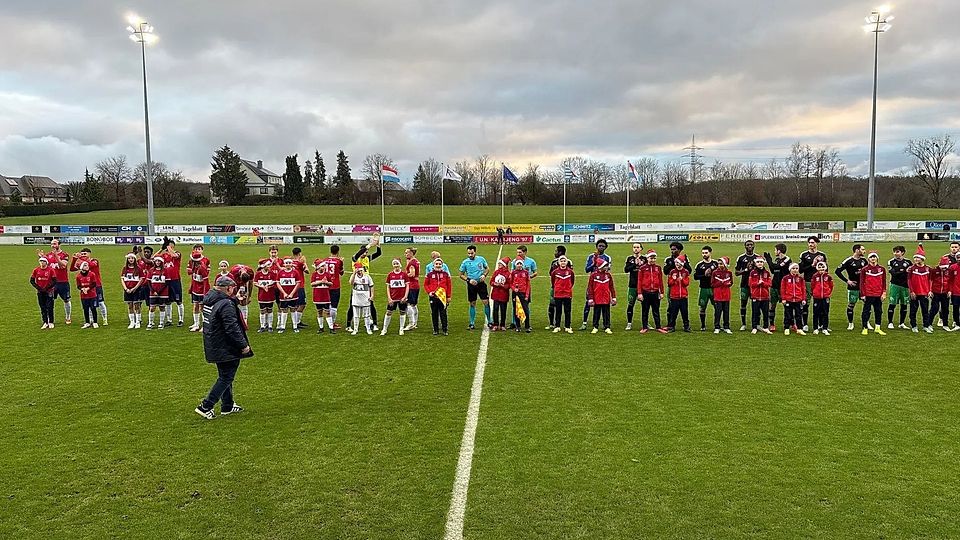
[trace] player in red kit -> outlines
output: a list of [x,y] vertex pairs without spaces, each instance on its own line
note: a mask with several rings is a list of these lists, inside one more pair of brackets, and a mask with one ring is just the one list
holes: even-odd
[[[237,298],[241,315],[245,325],[248,319],[248,309],[252,294],[251,283],[254,274],[254,270],[249,266],[241,264],[231,266],[228,274],[237,284]],[[220,261],[222,265],[226,261]]]
[[596,268],[590,275],[587,288],[588,305],[594,309],[592,334],[596,334],[602,317],[605,334],[613,334],[610,325],[610,307],[617,304],[616,293],[612,275],[609,271],[610,263],[604,259],[600,259],[595,263]]
[[815,268],[816,272],[812,275],[810,280],[811,290],[811,295],[813,302],[813,320],[812,324],[814,334],[830,335],[829,324],[829,316],[830,300],[834,286],[833,279],[829,272],[827,262],[820,260],[815,263]]
[[729,257],[724,256],[717,259],[717,267],[711,273],[710,280],[715,310],[714,325],[714,333],[718,334],[722,331],[727,334],[732,334],[729,323],[731,294],[733,282],[733,274],[729,271],[730,261]]
[[199,251],[195,249],[191,254],[187,267],[187,274],[190,279],[190,293],[192,306],[193,324],[188,330],[192,332],[197,332],[201,330],[203,322],[202,305],[204,295],[209,291],[210,287],[209,276],[210,272],[209,265],[209,259],[203,256],[202,250]]
[[509,268],[511,261],[509,257],[504,257],[497,262],[497,267],[491,279],[491,285],[492,287],[490,297],[493,302],[493,317],[494,325],[492,331],[502,331],[506,330],[505,324],[506,320],[507,309],[510,298],[511,282],[511,272]]
[[144,272],[135,253],[129,253],[126,257],[124,266],[121,268],[120,275],[121,284],[124,292],[124,301],[127,305],[129,322],[128,329],[138,329],[141,325],[141,316],[142,290],[146,288],[146,281],[144,277]]
[[404,269],[409,283],[409,289],[407,301],[407,314],[408,326],[403,330],[408,331],[417,327],[418,317],[418,301],[420,289],[420,277],[421,267],[420,263],[416,257],[417,247],[409,247],[405,249],[404,254],[406,261]]
[[297,327],[302,329],[308,326],[302,319],[306,304],[306,289],[305,291],[306,278],[309,273],[306,259],[299,247],[292,248],[292,257],[290,257],[293,261],[295,268],[299,274],[299,279],[301,286],[297,294],[295,305],[293,311]]
[[292,318],[293,332],[299,333],[298,323],[299,319],[298,314],[295,310],[298,291],[302,288],[302,284],[299,273],[295,267],[292,259],[288,258],[283,261],[285,266],[276,273],[277,287],[280,293],[281,309],[279,316],[278,327],[277,333],[284,333],[288,318]]
[[65,324],[70,325],[72,322],[72,308],[69,277],[68,273],[70,256],[68,253],[60,249],[60,242],[57,238],[51,241],[51,248],[49,252],[45,254],[42,250],[37,250],[37,255],[47,259],[50,267],[54,270],[57,281],[55,288],[55,298],[58,297],[63,301],[65,313]]
[[84,324],[81,328],[98,328],[97,295],[97,281],[96,277],[90,270],[90,264],[85,261],[80,264],[78,272],[75,279],[77,288],[80,294],[82,306],[84,314]]
[[921,325],[926,333],[933,333],[932,323],[933,315],[930,310],[930,302],[933,297],[932,288],[932,277],[930,267],[925,264],[925,252],[921,243],[913,259],[913,265],[907,270],[908,276],[908,288],[910,296],[910,317],[911,329],[914,333],[918,333],[917,322],[917,310],[921,312]]
[[330,288],[331,307],[330,308],[331,317],[334,322],[334,329],[340,328],[337,321],[338,310],[341,294],[341,278],[344,272],[344,265],[343,260],[339,255],[340,247],[335,244],[330,246],[330,255],[325,261],[328,265],[328,271],[332,272],[334,278],[331,283]]
[[147,329],[154,329],[154,314],[159,311],[159,320],[158,329],[163,329],[166,321],[166,310],[169,300],[168,272],[164,267],[164,258],[158,255],[153,258],[154,265],[146,271],[145,276],[149,285],[149,308]]
[[164,261],[169,292],[169,300],[166,306],[166,316],[171,325],[173,324],[172,308],[175,303],[177,307],[178,319],[177,326],[182,328],[184,318],[183,297],[183,291],[181,277],[182,256],[180,252],[175,249],[176,245],[175,241],[165,237],[164,242],[160,254]]
[[336,333],[331,312],[331,304],[330,289],[333,279],[333,268],[327,264],[326,260],[317,258],[313,261],[314,270],[311,281],[311,285],[313,289],[313,301],[317,310],[318,334],[324,333],[324,322],[326,322],[332,335]]
[[864,308],[862,312],[862,334],[867,335],[871,308],[874,313],[874,331],[879,335],[887,335],[881,329],[881,320],[883,307],[882,303],[886,298],[887,294],[886,275],[886,269],[879,264],[879,256],[874,250],[867,255],[867,265],[861,269],[859,276],[860,294],[864,304]]
[[399,335],[404,335],[404,330],[406,322],[407,304],[410,283],[407,275],[403,270],[400,259],[396,258],[392,260],[392,270],[386,277],[388,305],[380,335],[385,336],[391,321],[393,312],[398,309],[400,310],[399,329]]
[[551,270],[550,274],[554,303],[554,320],[550,322],[554,327],[553,332],[558,334],[562,330],[569,334],[573,333],[571,322],[573,287],[575,283],[575,274],[566,255],[560,255],[557,260],[557,267]]
[[803,307],[806,302],[806,283],[799,269],[799,263],[789,263],[789,273],[781,278],[779,291],[780,301],[784,306],[784,334],[789,335],[792,329],[799,335],[805,335],[803,328]]
[[273,332],[273,304],[277,293],[276,280],[276,273],[273,268],[272,260],[266,259],[261,262],[258,269],[254,275],[252,282],[252,286],[256,289],[259,312],[260,326],[257,333]]
[[89,270],[94,276],[97,282],[96,290],[97,294],[97,301],[101,315],[101,322],[104,326],[108,325],[107,314],[107,308],[104,299],[104,295],[99,260],[92,257],[92,252],[90,248],[84,247],[76,254],[71,258],[70,271],[74,272],[79,271],[79,267],[82,262],[87,262],[89,265]]
[[54,325],[53,308],[54,296],[56,292],[56,271],[50,267],[49,261],[45,257],[40,257],[38,265],[31,274],[30,283],[37,291],[38,304],[40,308],[42,321],[41,329],[52,329]]

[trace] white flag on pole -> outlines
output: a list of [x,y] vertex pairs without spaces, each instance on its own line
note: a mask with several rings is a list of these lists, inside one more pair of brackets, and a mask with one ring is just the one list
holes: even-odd
[[462,177],[458,173],[448,166],[445,166],[445,170],[442,180],[462,181]]

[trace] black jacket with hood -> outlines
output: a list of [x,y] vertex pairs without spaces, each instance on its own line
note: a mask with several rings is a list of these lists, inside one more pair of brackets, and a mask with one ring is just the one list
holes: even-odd
[[210,363],[218,363],[232,361],[253,356],[252,350],[246,354],[240,353],[244,348],[249,347],[249,343],[236,299],[229,296],[218,289],[214,288],[205,295],[202,302],[204,318],[203,329],[204,350],[206,361]]

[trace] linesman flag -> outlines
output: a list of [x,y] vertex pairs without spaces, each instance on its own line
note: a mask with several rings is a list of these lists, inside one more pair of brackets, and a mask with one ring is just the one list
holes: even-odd
[[519,181],[515,175],[506,165],[502,165],[502,176],[504,181],[508,181],[514,183],[518,183]]
[[522,325],[526,322],[527,316],[524,310],[521,302],[518,296],[514,298],[516,316]]
[[388,165],[384,164],[381,168],[381,177],[383,182],[390,183],[399,183],[400,179],[398,171],[395,167]]
[[439,287],[435,292],[436,297],[443,305],[446,309],[448,302],[448,298],[444,287]]

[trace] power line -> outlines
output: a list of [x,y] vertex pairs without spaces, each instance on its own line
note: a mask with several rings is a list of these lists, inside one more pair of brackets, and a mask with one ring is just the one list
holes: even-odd
[[701,163],[697,154],[697,151],[705,149],[696,145],[695,134],[692,137],[691,145],[683,149],[688,150],[690,162],[689,162],[691,178],[691,183],[696,183],[698,170],[701,164]]

